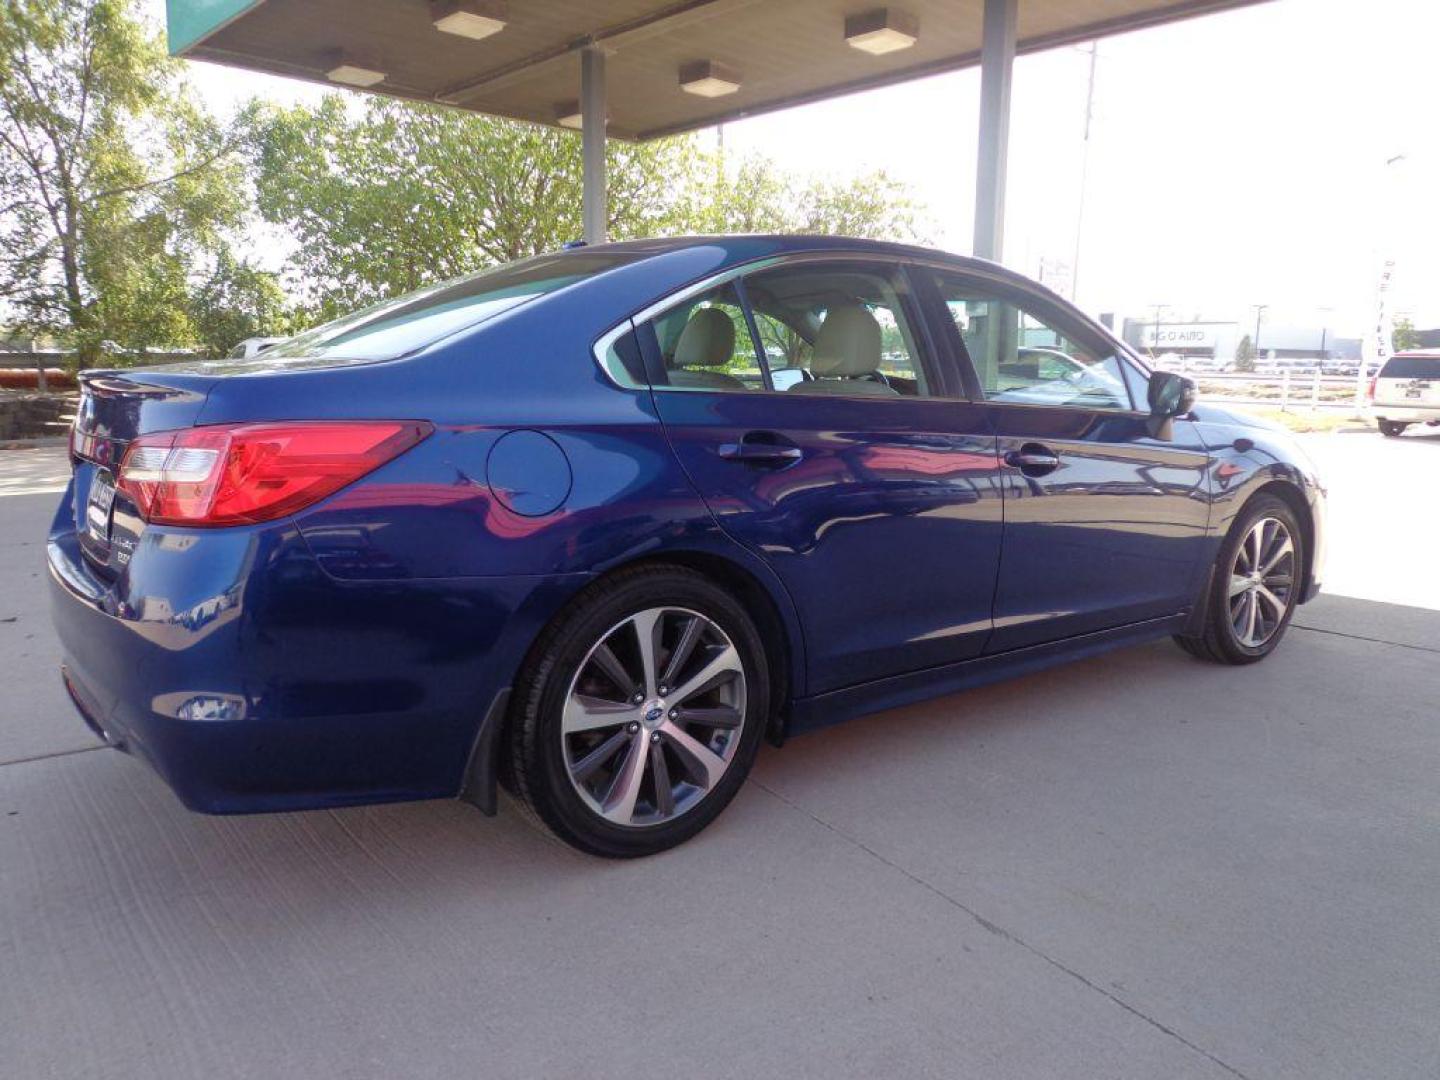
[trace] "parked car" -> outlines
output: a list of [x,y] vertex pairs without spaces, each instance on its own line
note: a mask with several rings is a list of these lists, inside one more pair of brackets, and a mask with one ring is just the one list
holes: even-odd
[[1371,382],[1368,393],[1371,411],[1381,432],[1388,437],[1400,436],[1413,422],[1440,426],[1440,350],[1399,352],[1389,357]]
[[276,345],[286,339],[277,337],[251,337],[237,343],[227,355],[227,359],[248,359]]
[[[1323,561],[1323,488],[1286,432],[1194,401],[1193,383],[1146,367],[1118,340],[1046,289],[995,266],[923,249],[832,237],[729,237],[611,244],[533,258],[436,286],[321,327],[249,359],[87,373],[72,442],[73,471],[47,544],[66,687],[100,738],[151,763],[190,808],[227,814],[461,795],[493,814],[498,781],[563,840],[601,856],[641,856],[686,840],[716,817],[740,786],[762,741],[1165,635],[1206,660],[1247,665],[1276,649],[1297,605],[1317,594]],[[1054,346],[1037,353],[1020,345],[1022,328],[1048,327]]]

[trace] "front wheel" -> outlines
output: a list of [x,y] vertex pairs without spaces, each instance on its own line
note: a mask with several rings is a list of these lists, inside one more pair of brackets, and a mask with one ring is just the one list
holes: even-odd
[[1409,425],[1407,423],[1385,420],[1378,420],[1378,427],[1383,436],[1390,437],[1399,437]]
[[1204,631],[1199,637],[1175,637],[1178,644],[1193,656],[1229,665],[1254,663],[1268,656],[1277,646],[1289,624],[1300,595],[1304,563],[1304,535],[1293,509],[1282,498],[1261,494],[1246,507],[1222,545],[1216,562],[1206,609]]
[[753,761],[769,709],[769,674],[763,643],[750,617],[731,595],[700,574],[685,568],[665,566],[624,571],[593,587],[542,636],[520,681],[517,710],[510,725],[511,776],[522,801],[556,836],[582,850],[610,858],[654,854],[686,840],[710,823],[737,792]]

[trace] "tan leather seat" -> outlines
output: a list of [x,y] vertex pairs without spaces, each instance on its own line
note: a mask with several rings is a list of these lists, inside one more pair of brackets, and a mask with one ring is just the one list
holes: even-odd
[[704,369],[721,367],[730,363],[734,355],[735,337],[734,323],[725,313],[714,308],[700,308],[691,314],[677,342],[668,380],[671,386],[725,389],[743,389],[745,384],[741,380],[723,372]]
[[815,339],[810,370],[815,379],[795,384],[790,390],[804,393],[838,394],[868,396],[898,396],[898,392],[881,382],[867,377],[878,372],[882,359],[880,325],[868,309],[859,303],[831,306]]

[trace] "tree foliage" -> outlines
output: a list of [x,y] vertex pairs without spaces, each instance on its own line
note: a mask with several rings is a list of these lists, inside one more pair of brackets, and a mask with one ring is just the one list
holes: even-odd
[[1395,320],[1392,327],[1391,342],[1392,352],[1398,352],[1410,350],[1419,347],[1419,335],[1415,328],[1412,320],[1407,317],[1402,317]]
[[224,356],[238,342],[256,336],[286,336],[301,328],[295,321],[293,306],[275,273],[260,270],[226,250],[220,252],[209,277],[192,288],[185,311],[196,336],[196,344],[210,356]]
[[[471,270],[549,250],[581,236],[581,142],[574,133],[373,97],[358,112],[336,95],[315,106],[266,110],[256,120],[258,208],[266,220],[289,231],[298,242],[292,260],[294,282],[315,317],[326,316]],[[902,239],[917,237],[916,210],[899,185],[878,173],[846,182],[793,180],[765,159],[748,158],[728,169],[692,137],[639,144],[611,141],[607,147],[608,232],[615,239],[662,235],[779,231],[831,232]]]
[[131,0],[7,0],[0,12],[0,302],[13,328],[55,338],[79,350],[83,360],[95,358],[103,341],[131,350],[196,343],[210,335],[193,300],[196,285],[214,279],[223,258],[232,277],[238,263],[228,254],[228,235],[241,224],[247,209],[244,168],[236,137],[191,100],[157,34],[135,15]]
[[[328,97],[316,106],[281,109],[254,103],[229,122],[220,122],[194,100],[156,30],[139,14],[140,0],[6,0],[0,8],[0,325],[77,348],[84,363],[97,361],[106,342],[135,355],[155,347],[191,346],[219,354],[246,336],[274,334],[445,278],[558,247],[581,235],[582,144],[574,133],[380,98]],[[759,157],[727,162],[688,136],[640,145],[612,141],[607,150],[609,232],[616,239],[687,233],[805,231],[916,239],[916,211],[900,186],[879,173],[847,181],[793,178]],[[258,215],[280,235],[267,251],[254,238]],[[286,264],[286,284],[250,260],[262,254],[271,265]]]
[[1255,368],[1256,352],[1253,341],[1250,335],[1246,334],[1240,340],[1235,351],[1234,370],[1238,372],[1253,372]]

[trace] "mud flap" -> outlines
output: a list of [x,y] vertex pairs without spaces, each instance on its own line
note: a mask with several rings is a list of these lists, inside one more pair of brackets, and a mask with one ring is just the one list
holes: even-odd
[[497,693],[479,727],[466,767],[459,798],[472,804],[486,816],[495,816],[497,812],[497,793],[499,754],[499,735],[503,726],[511,691],[508,687]]

